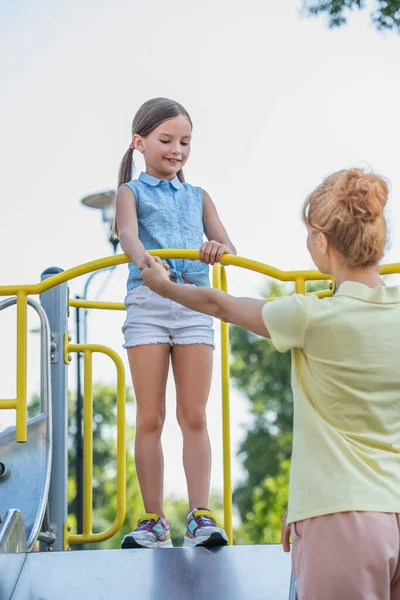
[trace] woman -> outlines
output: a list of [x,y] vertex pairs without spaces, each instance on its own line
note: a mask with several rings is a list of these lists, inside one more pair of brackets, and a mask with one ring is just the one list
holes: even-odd
[[388,193],[387,185],[380,177],[355,169],[341,171],[329,176],[310,195],[305,202],[303,215],[308,231],[307,247],[318,269],[335,277],[337,291],[333,297],[322,300],[315,296],[294,295],[268,303],[250,298],[236,298],[217,290],[176,285],[169,280],[168,274],[158,261],[148,257],[148,266],[142,273],[145,284],[158,293],[190,308],[241,326],[259,335],[270,338],[278,352],[292,351],[294,409],[294,431],[288,515],[282,531],[284,550],[289,551],[289,532],[292,536],[292,562],[299,600],[400,600],[400,286],[386,287],[377,270],[386,243],[386,224],[384,214]]

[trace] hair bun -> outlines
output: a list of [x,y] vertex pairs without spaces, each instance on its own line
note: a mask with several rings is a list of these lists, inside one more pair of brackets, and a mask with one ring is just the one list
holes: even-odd
[[309,195],[304,204],[303,211],[303,218],[310,232],[324,232],[333,249],[339,253],[343,265],[350,269],[375,267],[383,256],[386,240],[386,223],[384,211],[388,195],[388,187],[384,179],[376,175],[364,173],[361,169],[340,170],[330,175]]
[[337,182],[337,185],[340,189],[341,200],[347,207],[352,216],[366,222],[374,221],[382,216],[388,197],[388,188],[386,182],[379,176],[372,174],[367,174],[358,168],[344,172]]

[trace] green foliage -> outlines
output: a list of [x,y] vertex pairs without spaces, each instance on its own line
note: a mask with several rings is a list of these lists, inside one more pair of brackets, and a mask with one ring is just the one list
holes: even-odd
[[[235,489],[233,498],[242,520],[239,537],[249,543],[271,542],[270,534],[276,539],[280,517],[286,509],[288,479],[292,442],[293,405],[291,386],[291,360],[290,353],[279,353],[274,349],[270,340],[266,340],[237,327],[231,327],[231,351],[233,360],[231,366],[231,376],[237,388],[249,399],[250,411],[254,418],[239,449],[239,455],[242,459],[244,469],[247,475],[245,480]],[[287,292],[286,288],[273,282],[268,287],[265,298],[278,298]],[[307,293],[328,289],[328,281],[307,283]]]
[[174,546],[182,546],[185,532],[187,518],[189,510],[187,501],[176,497],[165,498],[164,507],[165,514],[170,526],[171,538]]
[[[117,454],[116,435],[116,388],[98,383],[93,386],[93,529],[94,533],[107,530],[115,519],[117,503],[116,458]],[[127,425],[126,429],[127,443],[127,514],[123,525],[119,533],[109,540],[100,544],[91,545],[90,548],[118,548],[123,535],[136,528],[136,521],[144,511],[133,457],[131,451],[133,447],[134,433],[134,427]],[[72,533],[76,533],[76,446],[75,442],[76,428],[76,397],[68,392],[68,412],[69,416],[68,429],[68,509],[69,513],[68,521],[72,528]],[[39,396],[35,393],[30,402],[28,408],[29,417],[39,413]],[[133,398],[131,392],[127,389],[126,404],[133,403]]]
[[[238,508],[243,524],[242,535],[254,510],[254,491],[268,477],[274,477],[278,474],[281,462],[287,460],[291,455],[293,410],[290,377],[290,353],[281,354],[275,351],[271,342],[248,332],[238,327],[231,327],[231,351],[233,359],[231,366],[231,376],[237,388],[250,400],[250,412],[255,418],[239,449],[239,455],[242,459],[243,466],[247,474],[246,480],[239,485],[234,492],[234,501]],[[273,282],[268,286],[267,298],[276,298],[285,294],[285,288]]]
[[[116,388],[98,383],[93,386],[93,529],[95,533],[107,530],[114,521],[117,509],[116,458],[117,454],[116,437]],[[91,544],[89,548],[119,548],[124,535],[135,529],[138,520],[144,511],[133,454],[135,428],[127,425],[126,430],[127,452],[126,477],[126,501],[127,507],[126,518],[120,531],[112,538],[99,544]],[[69,444],[68,459],[68,498],[69,510],[68,521],[74,534],[78,531],[75,514],[76,506],[76,448],[75,444],[76,426],[76,397],[69,392],[68,399],[69,422],[68,427]],[[182,546],[188,512],[188,502],[181,499],[172,497],[165,500],[165,513],[170,523],[172,541],[175,546]],[[219,523],[223,524],[223,509],[221,499],[214,494],[210,495],[210,507]],[[28,404],[28,414],[30,418],[39,413],[40,398],[36,393]],[[127,404],[133,402],[132,394],[127,389]]]
[[[117,509],[117,480],[116,476],[117,442],[117,400],[115,387],[98,383],[93,386],[93,532],[99,532],[108,529],[114,520]],[[114,548],[120,547],[120,541],[124,535],[135,528],[137,520],[144,511],[132,452],[134,437],[134,426],[126,424],[127,455],[126,459],[127,487],[126,491],[127,505],[127,514],[121,530],[111,539],[99,544],[92,545],[89,547]],[[69,399],[69,448],[68,459],[69,479],[75,482],[76,464],[76,447],[75,443],[76,425],[75,411],[76,407],[76,399]],[[76,494],[69,501],[69,512],[74,514],[76,510]],[[126,395],[126,405],[133,402],[133,395],[127,388]],[[76,489],[74,483],[72,489]]]
[[281,525],[281,519],[287,509],[290,468],[290,460],[285,460],[280,463],[278,474],[274,477],[267,477],[257,486],[253,489],[253,506],[251,511],[247,516],[246,525],[240,528],[237,534],[238,538],[238,543],[250,544],[279,543],[280,539]]
[[[365,8],[366,0],[303,0],[303,9],[308,16],[314,16],[324,13],[328,13],[328,19],[329,27],[333,28],[342,26],[347,23],[346,12],[355,8],[360,9]],[[371,14],[371,19],[378,30],[393,30],[400,33],[400,0],[375,0],[376,9]]]

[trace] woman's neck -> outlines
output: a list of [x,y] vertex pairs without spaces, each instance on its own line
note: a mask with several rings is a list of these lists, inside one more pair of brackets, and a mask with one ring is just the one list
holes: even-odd
[[351,281],[363,284],[371,288],[385,285],[379,274],[376,266],[360,269],[350,269],[340,266],[333,270],[332,274],[335,279],[337,289],[343,281]]

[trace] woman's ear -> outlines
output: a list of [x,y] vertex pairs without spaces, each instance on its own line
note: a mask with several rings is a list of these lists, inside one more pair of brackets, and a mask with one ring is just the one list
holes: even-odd
[[328,255],[329,244],[328,239],[325,233],[321,232],[318,232],[317,237],[317,241],[319,249],[324,255]]
[[137,150],[141,152],[144,152],[144,147],[143,140],[142,136],[138,135],[139,134],[134,134],[132,140],[132,142]]

